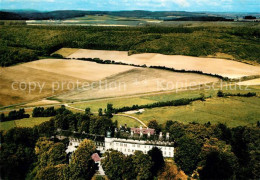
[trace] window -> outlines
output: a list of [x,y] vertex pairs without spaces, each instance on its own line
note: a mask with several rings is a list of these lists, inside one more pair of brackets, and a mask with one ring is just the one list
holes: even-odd
[[135,144],[134,144],[131,146],[135,147]]

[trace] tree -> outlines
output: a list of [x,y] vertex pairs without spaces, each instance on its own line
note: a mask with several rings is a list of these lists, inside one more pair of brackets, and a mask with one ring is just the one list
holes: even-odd
[[102,108],[99,108],[98,111],[98,115],[101,116],[103,115]]
[[162,152],[159,148],[155,147],[152,148],[152,149],[148,151],[148,155],[151,157],[153,164],[151,170],[151,171],[153,175],[153,176],[157,176],[157,173],[164,168],[165,164],[164,159],[162,153]]
[[125,157],[123,153],[113,150],[109,152],[107,152],[105,153],[105,157],[102,161],[102,165],[109,179],[123,179],[123,174],[125,171],[124,161]]
[[67,170],[68,165],[66,164],[58,164],[60,165],[52,166],[48,166],[39,170],[39,171],[35,177],[32,179],[39,180],[43,180],[41,179],[48,180],[65,180],[66,178],[66,174],[63,172]]
[[200,152],[201,148],[199,144],[198,145],[194,139],[194,138],[188,136],[184,136],[178,140],[177,143],[176,151],[174,159],[178,166],[187,174],[191,175],[196,168],[197,166],[198,160],[198,156]]
[[135,166],[135,171],[137,175],[137,179],[148,179],[152,178],[152,174],[151,172],[152,164],[153,166],[152,160],[150,156],[146,154],[142,154],[144,153],[140,151],[135,151],[133,158],[134,168]]
[[231,146],[227,144],[226,143],[225,141],[221,141],[216,138],[211,138],[206,140],[205,144],[203,146],[199,157],[201,158],[200,166],[203,168],[198,170],[201,179],[233,179],[238,166],[237,159],[233,152],[231,150]]
[[0,118],[0,122],[2,122],[6,121],[6,118],[4,113],[1,113]]
[[168,120],[166,123],[165,128],[165,130],[169,132],[171,125],[173,125],[173,121],[172,120]]
[[34,148],[36,140],[38,137],[38,133],[34,132],[32,128],[14,128],[2,134],[1,141],[0,166],[1,178],[2,179],[24,179],[31,165],[35,160],[36,158],[34,152]]
[[155,130],[158,135],[161,130],[161,127],[159,125],[156,120],[152,120],[148,123],[148,127],[154,129],[155,129]]
[[123,174],[122,178],[126,180],[129,180],[136,179],[137,175],[137,172],[136,174],[133,160],[133,155],[128,155],[130,156],[126,156],[124,159],[124,162],[123,167],[124,165]]
[[91,179],[95,173],[98,167],[92,159],[91,157],[94,152],[96,151],[96,147],[93,141],[85,139],[85,140],[82,141],[77,149],[72,155],[71,161],[69,165],[70,173],[69,172],[70,179]]
[[224,95],[223,91],[219,90],[217,94],[218,97],[224,97]]
[[113,104],[107,104],[106,115],[107,117],[111,118],[114,116],[112,115],[113,109]]
[[224,152],[212,151],[207,155],[206,160],[205,166],[200,170],[199,171],[200,179],[204,180],[209,179],[234,179],[235,167],[235,156],[230,156],[226,153]]
[[91,109],[90,108],[86,108],[85,110],[85,114],[89,116],[91,113]]
[[226,141],[228,143],[232,142],[231,141],[232,136],[230,128],[228,128],[225,124],[219,123],[214,130],[216,132],[214,132],[217,136],[218,139]]
[[175,121],[170,127],[169,131],[172,138],[173,139],[177,140],[178,139],[185,135],[185,128],[184,124],[180,123],[176,121]]

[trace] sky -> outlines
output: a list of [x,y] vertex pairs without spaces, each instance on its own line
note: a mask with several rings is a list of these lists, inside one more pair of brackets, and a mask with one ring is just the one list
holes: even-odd
[[223,12],[260,12],[260,0],[0,0],[0,9],[31,9],[44,11],[59,10],[95,10],[108,11],[131,10],[138,10],[161,11],[200,11]]

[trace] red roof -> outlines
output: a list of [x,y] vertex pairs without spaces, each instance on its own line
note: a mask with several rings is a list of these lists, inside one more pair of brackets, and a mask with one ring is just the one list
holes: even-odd
[[96,162],[100,161],[101,160],[100,156],[96,153],[92,154],[91,158]]
[[147,128],[131,128],[131,132],[132,131],[135,133],[140,134],[142,131],[142,134],[146,134],[150,133],[152,136],[155,132],[155,129]]

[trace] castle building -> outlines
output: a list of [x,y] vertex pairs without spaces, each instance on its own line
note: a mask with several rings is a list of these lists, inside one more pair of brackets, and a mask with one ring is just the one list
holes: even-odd
[[116,150],[123,153],[123,154],[128,155],[134,154],[135,151],[141,151],[145,154],[147,154],[149,150],[150,150],[154,147],[161,149],[163,157],[174,157],[174,143],[172,142],[154,141],[136,140],[130,139],[112,138],[106,137],[105,140],[105,150],[108,151],[111,149]]
[[[174,157],[174,142],[170,142],[169,139],[169,133],[166,133],[166,137],[164,141],[162,132],[160,132],[158,140],[140,140],[141,138],[139,140],[130,139],[116,138],[111,137],[111,132],[107,132],[107,136],[105,137],[103,142],[95,141],[96,146],[100,153],[104,153],[107,151],[111,150],[116,150],[123,153],[123,154],[128,155],[134,154],[135,151],[141,151],[145,154],[154,147],[161,149],[163,157]],[[66,153],[71,153],[75,151],[81,142],[82,140],[74,138],[70,138],[69,146],[67,148]],[[153,136],[154,132],[155,134],[154,129],[145,129],[139,128],[141,129],[134,128],[136,129],[131,129],[131,137],[134,132],[137,134],[141,137],[143,133],[148,135],[152,134]]]

